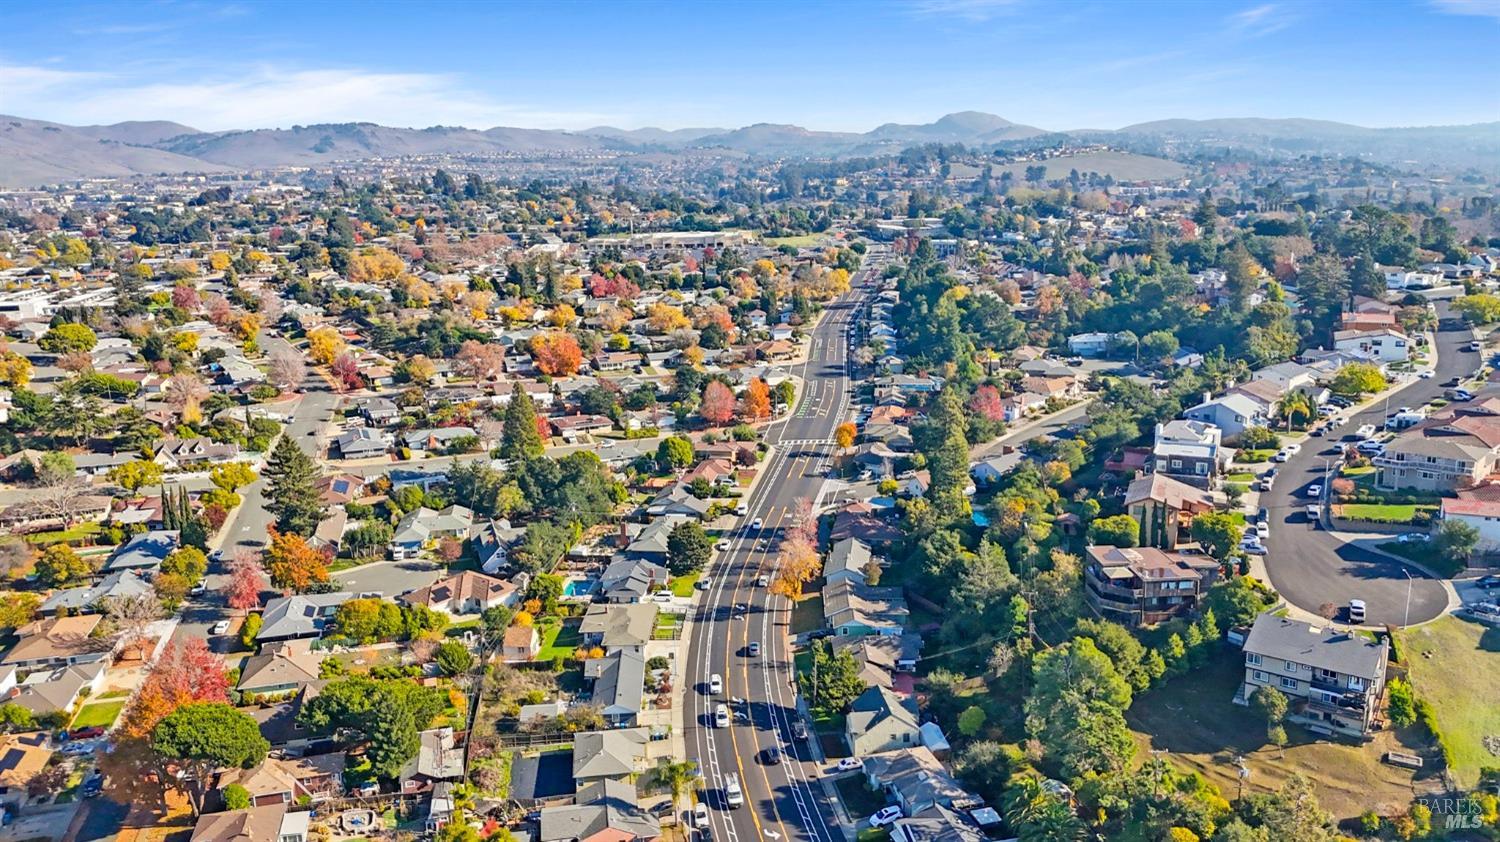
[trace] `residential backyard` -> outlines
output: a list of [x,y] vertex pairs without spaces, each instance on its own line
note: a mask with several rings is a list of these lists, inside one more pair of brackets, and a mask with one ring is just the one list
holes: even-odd
[[539,622],[539,631],[541,646],[536,660],[545,661],[554,660],[558,657],[571,658],[581,639],[579,632],[580,620],[572,619],[559,621],[549,618]]
[[107,728],[113,725],[127,703],[128,699],[120,698],[115,700],[98,701],[83,705],[74,717],[70,727],[76,729],[97,726]]
[[1136,697],[1126,716],[1140,746],[1136,761],[1143,762],[1151,751],[1165,751],[1169,761],[1182,768],[1197,771],[1217,786],[1225,797],[1234,798],[1239,784],[1238,759],[1250,770],[1246,791],[1275,791],[1294,773],[1302,773],[1314,783],[1321,804],[1339,818],[1355,817],[1368,808],[1386,814],[1402,810],[1418,795],[1441,790],[1440,778],[1431,771],[1419,773],[1381,763],[1381,756],[1390,749],[1433,756],[1414,732],[1379,731],[1372,742],[1361,745],[1320,737],[1295,726],[1287,727],[1289,742],[1283,751],[1267,741],[1265,722],[1249,708],[1234,705],[1231,700],[1244,673],[1238,652],[1224,652],[1202,669]]
[[795,635],[817,630],[824,625],[823,608],[823,602],[821,594],[813,593],[803,595],[793,606],[791,621],[791,633]]
[[1481,767],[1500,766],[1500,696],[1496,695],[1497,678],[1500,674],[1500,629],[1452,616],[1445,616],[1431,623],[1401,632],[1399,640],[1408,665],[1416,694],[1433,706],[1440,728],[1454,755],[1454,774],[1465,787],[1475,785]]

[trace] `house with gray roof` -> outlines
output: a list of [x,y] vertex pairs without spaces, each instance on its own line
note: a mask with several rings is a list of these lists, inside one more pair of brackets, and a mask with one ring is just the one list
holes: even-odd
[[451,505],[439,511],[423,506],[406,514],[397,524],[389,547],[392,557],[398,559],[416,558],[428,543],[443,538],[453,538],[461,540],[467,536],[472,526],[474,516],[472,510],[458,505]]
[[951,775],[930,749],[922,744],[867,756],[863,760],[863,771],[871,787],[886,792],[893,802],[901,806],[905,815],[915,815],[934,806],[951,807],[981,801],[965,789],[961,783]]
[[105,564],[103,570],[108,573],[123,570],[135,570],[148,575],[154,573],[169,554],[179,547],[179,533],[174,530],[155,530],[149,532],[138,534],[118,549]]
[[347,431],[337,436],[334,441],[342,459],[359,459],[383,456],[389,448],[389,442],[377,431],[364,427],[358,427]]
[[40,614],[51,615],[63,611],[74,613],[90,612],[102,609],[108,600],[154,593],[154,588],[138,569],[124,569],[111,572],[92,585],[60,590],[50,595],[39,607]]
[[841,581],[848,581],[863,585],[867,584],[866,567],[873,558],[869,545],[855,538],[845,538],[834,542],[824,566],[824,576],[827,583],[831,584]]
[[320,594],[299,594],[270,600],[262,613],[263,626],[256,637],[257,642],[262,644],[275,641],[320,637],[340,605],[355,597],[351,592],[340,591]]
[[652,561],[616,556],[599,577],[599,591],[608,603],[632,603],[642,601],[653,587],[666,585],[669,577],[667,567]]
[[494,519],[471,529],[470,540],[481,568],[486,573],[494,575],[507,566],[510,550],[520,543],[525,534],[525,527],[513,527],[507,519]]
[[603,647],[609,654],[623,649],[640,655],[645,646],[652,638],[658,607],[653,603],[637,603],[633,604],[594,604],[589,606],[583,618],[579,629],[582,645],[590,647]]
[[[104,660],[69,664],[32,673],[10,689],[0,701],[16,704],[39,716],[61,712],[72,712],[81,699],[96,694],[103,689],[108,662]],[[15,672],[7,667],[7,673],[13,676]]]
[[854,701],[846,718],[845,739],[855,757],[864,757],[888,751],[921,746],[920,719],[916,701],[900,696],[888,689],[879,686],[869,688]]
[[577,733],[574,738],[572,775],[579,790],[598,780],[628,780],[631,775],[644,770],[646,749],[649,738],[647,730],[642,728],[621,728],[609,730]]
[[635,786],[627,782],[602,779],[578,790],[574,805],[543,808],[541,812],[537,842],[571,842],[589,839],[608,839],[614,842],[648,842],[661,838],[661,828],[658,820],[638,805]]
[[584,678],[592,681],[592,703],[599,707],[601,714],[607,722],[616,727],[634,725],[644,707],[645,659],[642,654],[622,648],[602,658],[590,659],[584,662]]
[[1246,675],[1233,701],[1242,705],[1249,705],[1257,687],[1272,686],[1291,700],[1289,718],[1313,731],[1365,737],[1370,731],[1385,686],[1388,645],[1352,630],[1312,624],[1267,613],[1258,616],[1243,644]]

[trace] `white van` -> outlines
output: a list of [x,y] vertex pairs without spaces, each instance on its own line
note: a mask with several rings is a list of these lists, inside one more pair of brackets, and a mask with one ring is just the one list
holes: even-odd
[[1360,624],[1364,623],[1366,618],[1366,606],[1364,601],[1359,599],[1350,599],[1348,607],[1348,612],[1350,623]]
[[726,777],[725,790],[726,802],[731,809],[736,809],[744,805],[744,798],[737,775],[731,774]]

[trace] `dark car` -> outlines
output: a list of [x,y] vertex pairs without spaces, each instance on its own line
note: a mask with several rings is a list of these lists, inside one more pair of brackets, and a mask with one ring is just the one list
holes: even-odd
[[97,774],[84,782],[80,790],[81,797],[86,798],[95,798],[102,794],[103,787],[105,779],[103,775]]
[[793,739],[799,742],[807,742],[809,739],[809,731],[805,723],[801,719],[793,721],[791,728]]
[[764,753],[764,761],[765,765],[780,765],[782,761],[782,751],[778,748],[773,746],[766,749]]
[[101,726],[90,726],[75,730],[69,733],[69,739],[74,740],[91,739],[101,736],[105,733],[105,729]]
[[1500,575],[1493,574],[1481,577],[1475,581],[1475,586],[1481,589],[1487,589],[1485,590],[1500,588]]

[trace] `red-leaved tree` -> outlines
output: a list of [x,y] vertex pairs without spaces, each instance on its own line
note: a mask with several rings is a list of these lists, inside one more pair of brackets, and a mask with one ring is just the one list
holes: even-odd
[[700,413],[705,420],[714,426],[721,426],[732,419],[735,411],[735,399],[732,391],[726,385],[714,379],[705,386],[700,407]]
[[232,564],[229,578],[224,588],[226,603],[231,609],[247,612],[260,606],[261,600],[261,592],[267,588],[267,580],[259,562],[252,553],[247,551],[237,555]]
[[998,389],[991,385],[985,385],[978,388],[969,403],[969,410],[991,421],[999,422],[1004,420],[1004,411],[1000,394]]

